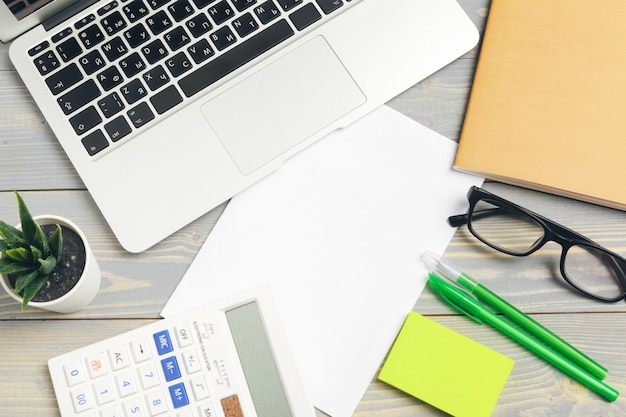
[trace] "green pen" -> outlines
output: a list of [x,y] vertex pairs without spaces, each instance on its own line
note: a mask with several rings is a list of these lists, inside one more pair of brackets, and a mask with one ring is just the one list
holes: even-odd
[[480,323],[484,321],[511,338],[563,372],[594,391],[609,401],[615,401],[619,395],[616,390],[597,378],[591,375],[567,360],[545,345],[499,316],[481,304],[467,293],[433,274],[429,273],[429,283],[435,292],[444,300],[461,312]]
[[485,304],[493,308],[536,337],[548,346],[591,375],[601,380],[605,377],[608,371],[602,366],[594,361],[567,342],[521,311],[466,274],[460,271],[451,264],[444,261],[431,251],[423,254],[422,259],[432,273],[442,278],[446,278],[451,281],[456,283],[467,290]]

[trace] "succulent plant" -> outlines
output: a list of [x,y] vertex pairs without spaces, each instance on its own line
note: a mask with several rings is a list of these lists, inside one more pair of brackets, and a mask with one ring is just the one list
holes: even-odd
[[49,276],[56,267],[61,257],[63,243],[61,227],[56,224],[56,229],[48,239],[42,229],[33,218],[19,193],[15,191],[18,202],[19,213],[21,224],[21,230],[0,220],[0,270],[0,274],[15,276],[16,278],[13,290],[17,294],[22,294],[23,301],[22,306],[22,311],[26,306],[46,283]]

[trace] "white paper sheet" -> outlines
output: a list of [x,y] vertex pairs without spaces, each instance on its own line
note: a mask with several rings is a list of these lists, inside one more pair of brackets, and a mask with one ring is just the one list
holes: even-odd
[[306,387],[315,406],[333,417],[348,417],[352,414],[391,345],[405,318],[425,286],[427,272],[418,257],[426,250],[443,253],[455,230],[446,223],[447,216],[464,212],[467,206],[466,193],[470,185],[482,183],[482,179],[452,171],[451,167],[456,148],[455,143],[387,107],[382,107],[344,130],[333,133],[294,157],[275,173],[233,198],[162,312],[165,317],[264,282],[271,282]]

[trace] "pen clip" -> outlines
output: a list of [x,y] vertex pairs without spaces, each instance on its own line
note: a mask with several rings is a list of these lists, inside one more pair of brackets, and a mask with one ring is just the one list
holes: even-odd
[[[445,292],[440,289],[442,285],[446,285],[443,279],[432,273],[429,273],[429,283],[433,288],[437,294],[441,297],[452,307],[470,318],[480,324],[483,324],[484,321],[467,309],[464,308],[445,294]],[[470,295],[465,293],[461,290],[451,285],[449,287],[450,290],[457,291],[464,294],[464,297],[466,297],[474,302],[476,301]]]

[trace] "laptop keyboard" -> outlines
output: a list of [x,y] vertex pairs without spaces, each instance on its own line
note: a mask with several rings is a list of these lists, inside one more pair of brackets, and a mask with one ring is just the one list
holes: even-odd
[[242,66],[330,16],[352,0],[121,0],[110,2],[93,13],[54,33],[51,38],[28,50],[37,69],[89,155],[94,156],[131,137],[133,133],[165,116],[186,101]]

